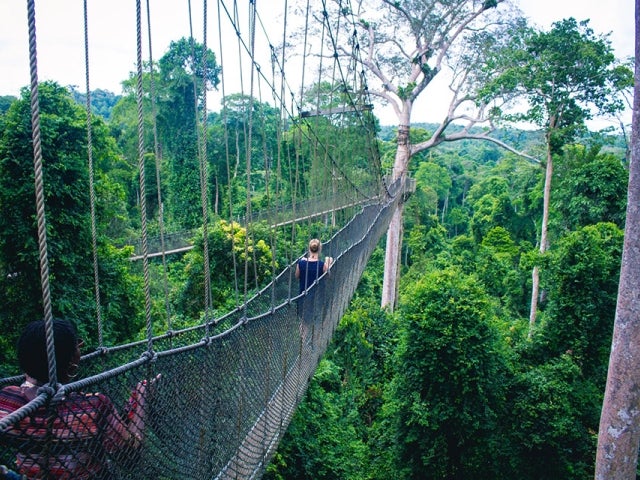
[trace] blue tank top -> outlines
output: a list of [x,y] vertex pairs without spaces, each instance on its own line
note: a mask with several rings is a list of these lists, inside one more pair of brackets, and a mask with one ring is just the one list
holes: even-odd
[[314,281],[322,275],[324,268],[324,261],[319,260],[315,261],[309,261],[305,258],[303,258],[298,261],[299,274],[300,273],[299,277],[300,293],[301,293],[314,283]]

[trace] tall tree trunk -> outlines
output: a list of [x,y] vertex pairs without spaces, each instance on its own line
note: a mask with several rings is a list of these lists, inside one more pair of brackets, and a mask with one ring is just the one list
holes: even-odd
[[599,429],[595,476],[597,480],[612,480],[635,479],[640,441],[640,258],[640,90],[638,82],[640,75],[640,0],[635,1],[635,79],[631,145],[631,153],[625,233],[620,277],[613,335],[606,387]]
[[[389,309],[391,312],[395,308],[397,292],[397,283],[399,275],[399,267],[401,256],[401,252],[403,213],[403,204],[399,203],[390,223],[387,235],[382,293],[381,298],[381,307]],[[404,181],[406,177],[407,169],[410,156],[409,125],[407,115],[405,124],[400,124],[398,128],[398,144],[393,171],[393,181],[400,178]]]
[[385,262],[381,303],[381,307],[393,311],[396,303],[397,283],[399,275],[400,252],[401,250],[400,245],[402,237],[403,208],[403,204],[400,203],[393,215],[388,229],[385,256]]
[[[550,202],[551,184],[553,172],[553,160],[550,143],[550,133],[548,133],[546,138],[547,146],[547,161],[545,173],[545,178],[543,198],[543,211],[541,229],[540,243],[539,248],[540,254],[544,254],[548,247],[548,226]],[[535,266],[532,273],[532,290],[529,323],[529,336],[531,335],[536,319],[539,294],[539,267]],[[550,131],[554,127],[550,125]]]

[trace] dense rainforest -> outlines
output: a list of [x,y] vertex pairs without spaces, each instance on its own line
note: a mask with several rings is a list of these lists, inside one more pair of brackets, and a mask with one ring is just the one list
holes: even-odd
[[617,290],[623,231],[626,178],[624,151],[585,141],[565,148],[554,188],[553,228],[555,248],[545,254],[543,284],[545,294],[537,327],[529,334],[528,307],[535,224],[540,208],[541,173],[538,167],[508,155],[488,159],[483,145],[434,152],[416,166],[417,191],[407,203],[400,302],[393,315],[380,310],[378,303],[383,254],[382,246],[370,262],[351,308],[342,321],[285,438],[266,478],[278,479],[329,478],[374,479],[404,478],[545,479],[591,478],[593,470],[599,417],[606,377]]
[[[417,186],[404,205],[399,302],[393,312],[380,308],[385,242],[374,252],[356,293],[268,470],[266,479],[584,479],[592,476],[600,411],[606,379],[623,240],[628,172],[628,149],[623,135],[583,131],[553,152],[555,168],[549,214],[550,248],[542,254],[537,247],[543,205],[544,165],[476,139],[445,143],[412,156],[409,171]],[[123,96],[95,91],[91,124],[95,178],[97,241],[105,345],[144,338],[144,291],[141,265],[130,260],[140,234],[141,196],[144,192],[150,232],[188,232],[196,249],[151,262],[152,314],[157,332],[199,323],[204,305],[203,237],[196,125],[198,98],[184,59],[197,63],[185,39],[173,43],[153,73],[158,81],[157,133],[150,116],[144,118],[148,145],[156,132],[163,152],[142,157],[147,188],[139,186],[137,110],[133,77],[125,82]],[[309,126],[291,123],[280,137],[279,112],[267,104],[236,93],[225,98],[221,111],[207,113],[206,134],[210,222],[207,243],[211,260],[211,302],[216,312],[225,313],[270,279],[275,271],[301,254],[309,237],[329,238],[341,222],[329,217],[274,230],[265,222],[240,222],[240,216],[314,197],[316,192],[342,188],[326,179],[341,177],[364,186],[376,181],[392,166],[398,129],[378,126],[379,165],[367,165],[358,125],[316,120],[315,128],[333,132],[340,170],[313,157],[314,143],[296,134]],[[97,347],[87,146],[85,96],[72,89],[48,81],[39,86],[54,314],[75,320],[89,347]],[[0,290],[4,300],[0,307],[0,373],[17,374],[14,347],[20,327],[41,314],[30,117],[30,91],[24,88],[20,98],[0,97]],[[545,150],[545,135],[539,130],[504,129],[495,134],[518,150]],[[540,308],[535,326],[530,324],[531,271],[540,264]],[[213,57],[198,78],[200,88],[217,86],[219,70]],[[410,128],[411,144],[430,139],[438,125],[421,124]],[[252,136],[240,135],[250,127],[247,106],[261,123]],[[255,162],[245,170],[249,150],[255,153]]]

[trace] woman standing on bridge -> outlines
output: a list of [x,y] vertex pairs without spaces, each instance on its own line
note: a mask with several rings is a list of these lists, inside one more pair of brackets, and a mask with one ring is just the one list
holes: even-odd
[[320,260],[319,257],[322,247],[321,241],[317,239],[313,239],[309,241],[308,249],[308,253],[297,262],[295,275],[299,282],[300,288],[298,293],[302,293],[310,287],[322,274],[328,270],[332,262],[332,257],[326,257],[324,261]]
[[325,257],[324,261],[319,259],[322,248],[321,240],[315,239],[311,239],[308,245],[308,251],[306,255],[298,260],[296,267],[295,275],[299,282],[299,294],[307,293],[298,299],[298,315],[303,318],[301,328],[303,338],[311,342],[312,332],[311,325],[314,319],[314,305],[316,298],[315,289],[308,290],[320,276],[329,269],[333,261],[332,257]]

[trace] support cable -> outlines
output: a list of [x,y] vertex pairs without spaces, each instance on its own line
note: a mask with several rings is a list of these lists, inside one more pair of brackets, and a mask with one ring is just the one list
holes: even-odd
[[[191,0],[188,3],[190,38],[190,46],[193,65],[192,77],[194,101],[194,116],[197,140],[197,151],[201,197],[202,215],[203,243],[204,295],[204,320],[206,336],[210,337],[209,326],[209,316],[211,312],[212,302],[211,282],[209,252],[208,224],[207,187],[207,180],[206,175],[207,169],[205,156],[206,150],[206,130],[203,133],[203,126],[200,117],[199,93],[196,63],[197,59],[194,39]],[[202,89],[206,91],[206,71],[205,72],[202,79],[203,84]],[[204,57],[202,60],[206,69],[206,50],[204,50]],[[206,117],[206,105],[204,114]]]
[[141,23],[141,0],[136,0],[137,75],[137,95],[136,93],[138,121],[137,127],[138,137],[138,157],[139,177],[140,199],[141,221],[142,245],[143,276],[144,280],[145,304],[145,314],[147,341],[147,349],[150,354],[153,350],[153,337],[151,313],[150,276],[149,272],[147,218],[145,166],[144,157],[145,152],[144,141],[143,93],[142,42]]
[[96,307],[96,315],[98,331],[98,345],[101,349],[104,345],[103,332],[102,314],[97,246],[96,207],[96,199],[94,177],[95,179],[93,157],[92,124],[89,55],[88,20],[88,15],[87,0],[84,0],[84,30],[86,94],[87,134],[87,149],[89,173],[90,210],[91,222],[92,250],[94,278],[94,288]]
[[[249,264],[250,256],[249,252],[250,230],[252,219],[251,196],[251,175],[253,148],[252,144],[253,140],[253,119],[254,101],[255,67],[256,63],[252,61],[252,67],[250,71],[248,115],[245,155],[246,181],[246,232],[244,246],[245,251],[244,272],[244,303],[245,305],[249,297],[248,292]],[[249,10],[250,48],[250,55],[253,60],[255,56],[255,0],[251,0]]]
[[157,124],[157,112],[154,64],[152,50],[151,20],[150,5],[149,0],[146,0],[148,40],[149,46],[149,67],[150,93],[152,113],[155,163],[156,177],[156,183],[158,207],[158,217],[160,234],[163,270],[163,280],[167,326],[167,330],[172,330],[171,309],[169,298],[169,290],[168,273],[166,257],[165,232],[164,221],[164,207],[162,198],[161,165],[162,156],[158,137]]
[[[234,293],[235,305],[239,305],[239,289],[237,275],[237,260],[234,247],[235,237],[234,232],[232,182],[236,177],[231,175],[231,168],[228,124],[229,122],[226,95],[226,82],[225,69],[222,69],[221,76],[221,89],[223,102],[222,115],[224,128],[223,129],[225,153],[225,159],[227,179],[227,187],[230,225],[231,233],[231,252],[233,267]],[[217,0],[218,27],[218,38],[220,63],[224,65],[224,60],[223,56],[224,50],[222,38],[221,9],[221,0]]]
[[28,0],[29,55],[30,59],[30,100],[32,135],[34,158],[34,172],[38,237],[40,272],[42,290],[46,341],[49,375],[49,386],[57,388],[57,375],[53,327],[53,318],[51,300],[48,256],[47,251],[46,217],[45,210],[43,178],[43,157],[42,152],[40,115],[37,60],[36,20],[35,15],[35,0]]

